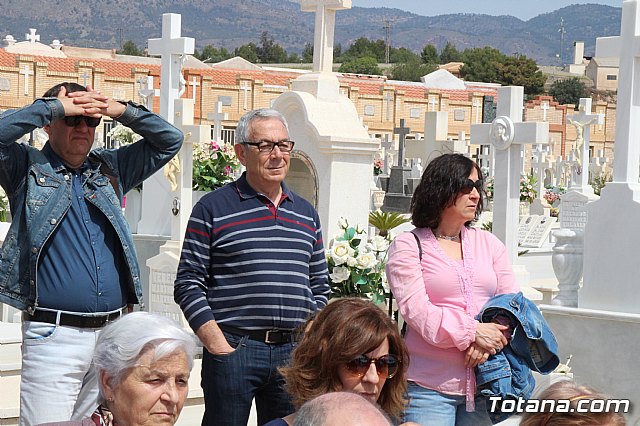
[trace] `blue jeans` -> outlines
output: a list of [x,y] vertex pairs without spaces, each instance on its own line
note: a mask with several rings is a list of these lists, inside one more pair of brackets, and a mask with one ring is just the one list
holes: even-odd
[[229,344],[236,349],[233,353],[222,355],[210,354],[205,348],[203,352],[202,373],[202,386],[204,395],[205,409],[202,426],[222,425],[235,426],[243,426],[248,423],[252,402],[255,396],[259,426],[273,419],[286,416],[294,411],[290,398],[284,389],[284,380],[276,369],[287,363],[294,344],[290,343],[271,345],[249,339],[245,336],[240,336],[224,332],[224,334]]
[[411,381],[408,384],[408,396],[409,402],[403,416],[403,421],[408,422],[415,422],[424,426],[474,426],[493,425],[487,411],[486,398],[476,395],[474,412],[466,412],[466,403],[465,396],[461,395],[449,395],[425,388]]

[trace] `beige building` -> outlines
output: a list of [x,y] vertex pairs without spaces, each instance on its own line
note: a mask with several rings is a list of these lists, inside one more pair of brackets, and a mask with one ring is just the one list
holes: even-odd
[[590,78],[594,83],[594,88],[597,90],[605,90],[616,91],[618,86],[619,58],[611,57],[593,57],[586,67],[586,76]]
[[[118,55],[114,51],[63,46],[56,42],[46,45],[33,39],[17,43],[6,37],[0,52],[0,110],[19,108],[32,102],[52,86],[63,81],[72,81],[84,85],[88,84],[115,99],[143,102],[140,92],[149,76],[154,77],[154,87],[158,89],[160,82],[160,58],[155,58]],[[497,101],[497,85],[462,81],[445,69],[441,69],[423,78],[423,82],[406,82],[389,80],[383,76],[338,74],[341,92],[352,100],[370,135],[386,140],[394,140],[393,130],[403,118],[411,130],[407,138],[422,138],[425,133],[425,113],[429,111],[448,111],[448,138],[455,140],[463,133],[469,138],[471,125],[483,122],[487,102]],[[182,97],[195,99],[195,123],[213,125],[213,120],[209,118],[220,101],[228,119],[223,122],[223,139],[232,142],[237,121],[246,111],[261,107],[270,107],[276,98],[291,88],[291,82],[306,71],[254,65],[241,58],[235,58],[212,65],[203,63],[189,56],[184,65],[183,74],[185,85]],[[541,120],[550,122],[550,139],[554,155],[566,156],[568,152],[567,143],[575,139],[574,128],[565,126],[566,116],[572,112],[567,106],[558,105],[549,97],[540,97],[527,103],[525,110],[525,120]],[[594,150],[604,149],[609,155],[614,140],[615,118],[615,106],[597,102],[593,109],[606,115],[605,124],[592,132],[591,139]],[[106,143],[110,122],[98,128],[98,138]],[[604,76],[615,69],[600,67],[598,72]],[[153,109],[159,112],[159,97],[153,99]]]

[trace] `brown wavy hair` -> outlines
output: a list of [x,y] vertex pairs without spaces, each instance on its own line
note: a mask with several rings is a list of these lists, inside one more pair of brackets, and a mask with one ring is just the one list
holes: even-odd
[[390,415],[399,418],[405,405],[406,375],[409,360],[406,348],[396,323],[381,309],[370,301],[357,298],[342,298],[334,301],[307,322],[304,336],[293,352],[288,366],[279,369],[286,381],[286,389],[292,397],[295,407],[299,408],[306,402],[322,394],[342,390],[342,384],[339,378],[339,367],[359,356],[374,350],[388,338],[389,353],[395,355],[400,362],[397,374],[385,382],[377,403]]

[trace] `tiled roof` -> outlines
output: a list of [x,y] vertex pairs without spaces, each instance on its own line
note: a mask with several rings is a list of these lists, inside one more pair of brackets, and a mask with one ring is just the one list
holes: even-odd
[[[135,57],[128,57],[126,61],[116,59],[103,59],[72,57],[60,58],[41,56],[32,56],[36,62],[47,62],[49,71],[75,73],[80,62],[85,61],[93,64],[94,69],[101,69],[105,71],[106,77],[125,78],[132,78],[134,69],[147,69],[153,75],[160,75],[160,66],[159,61],[149,61],[147,57],[137,62]],[[241,76],[263,81],[265,85],[282,86],[287,86],[290,81],[300,76],[300,72],[277,69],[263,69],[255,70],[224,68],[199,68],[186,67],[186,72],[191,75],[198,75],[211,77],[213,84],[233,86],[237,84],[237,78]],[[381,95],[383,87],[392,87],[396,90],[404,92],[406,97],[424,99],[428,89],[422,85],[370,77],[338,74],[338,78],[341,82],[358,88],[360,94]],[[492,88],[478,87],[469,87],[468,90],[459,90],[437,89],[438,92],[448,94],[451,100],[468,101],[470,92],[480,92],[490,95],[496,95],[496,91]],[[0,66],[16,67],[19,54],[10,53],[0,48]]]

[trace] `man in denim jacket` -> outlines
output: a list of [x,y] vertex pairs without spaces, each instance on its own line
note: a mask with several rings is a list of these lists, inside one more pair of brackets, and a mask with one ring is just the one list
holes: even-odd
[[[28,425],[88,417],[97,405],[97,378],[90,368],[94,344],[100,329],[123,313],[128,305],[143,303],[138,264],[131,235],[121,209],[123,195],[161,168],[180,150],[183,134],[159,116],[138,105],[114,101],[94,90],[71,82],[55,85],[32,104],[21,109],[7,112],[0,116],[0,184],[8,195],[13,220],[0,253],[0,301],[23,310],[23,332],[20,425]],[[113,150],[91,149],[96,128],[102,116],[113,118],[142,136],[141,141]],[[15,142],[22,136],[41,126],[50,138],[42,150]]]

